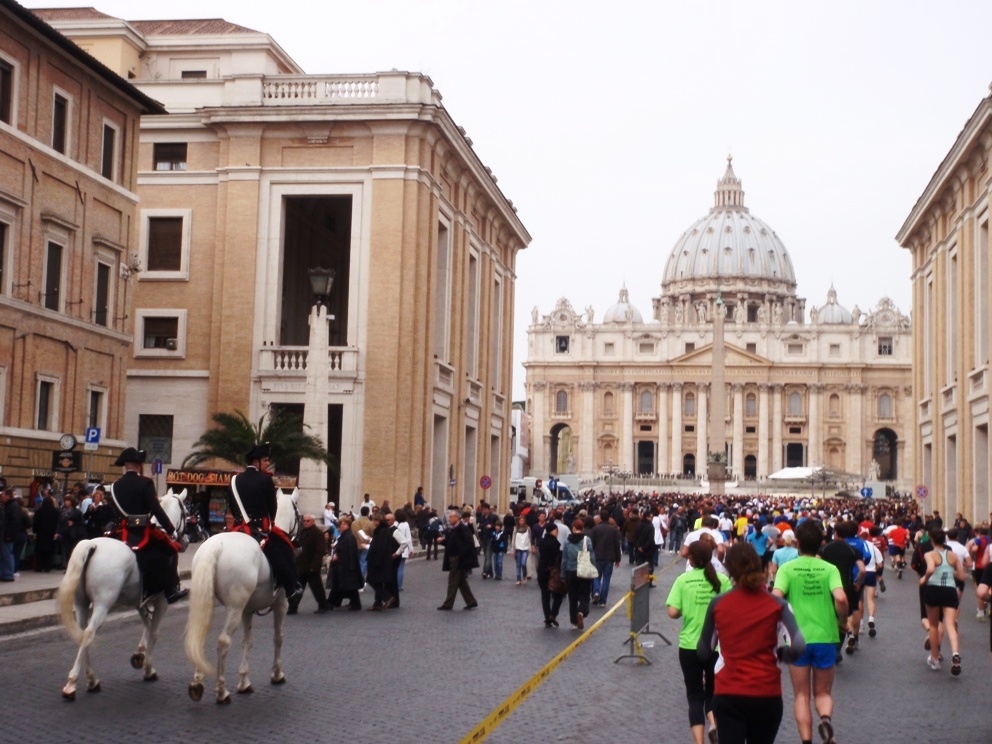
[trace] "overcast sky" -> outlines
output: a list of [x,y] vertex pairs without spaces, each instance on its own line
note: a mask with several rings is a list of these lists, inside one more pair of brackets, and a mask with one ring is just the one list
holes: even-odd
[[[824,303],[832,281],[842,305],[869,310],[887,295],[908,315],[911,298],[909,254],[893,238],[992,80],[991,2],[849,1],[807,2],[567,2],[503,0],[489,3],[424,0],[252,3],[217,0],[150,2],[87,0],[100,11],[130,20],[219,17],[269,34],[309,73],[362,73],[400,68],[430,75],[453,119],[464,128],[534,239],[517,261],[513,399],[523,398],[526,328],[534,304],[546,315],[564,295],[578,312],[592,304],[599,320],[626,283],[632,302],[648,320],[667,257],[684,230],[708,211],[730,152],[750,210],[776,231],[790,253],[806,308]],[[34,7],[73,7],[85,2],[21,2]]]

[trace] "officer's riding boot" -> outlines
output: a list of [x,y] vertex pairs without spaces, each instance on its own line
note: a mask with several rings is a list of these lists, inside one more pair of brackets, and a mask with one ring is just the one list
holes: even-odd
[[171,589],[166,592],[166,600],[168,604],[172,604],[186,598],[190,590],[181,588],[178,572],[178,555],[173,555],[169,561]]

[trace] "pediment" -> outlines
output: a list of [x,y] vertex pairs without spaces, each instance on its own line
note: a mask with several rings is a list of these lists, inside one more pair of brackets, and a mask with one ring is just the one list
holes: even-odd
[[[773,363],[768,359],[730,344],[725,346],[725,367],[767,367]],[[673,360],[672,364],[676,366],[700,366],[713,367],[713,350],[712,343],[685,354]]]

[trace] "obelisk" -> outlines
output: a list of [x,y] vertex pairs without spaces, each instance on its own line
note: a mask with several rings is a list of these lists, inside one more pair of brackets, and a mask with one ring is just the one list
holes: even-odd
[[726,353],[724,334],[725,306],[718,288],[713,317],[712,365],[710,392],[711,397],[709,409],[710,415],[709,427],[707,472],[711,493],[719,495],[724,494],[724,484],[727,478],[726,471],[726,405],[725,372]]

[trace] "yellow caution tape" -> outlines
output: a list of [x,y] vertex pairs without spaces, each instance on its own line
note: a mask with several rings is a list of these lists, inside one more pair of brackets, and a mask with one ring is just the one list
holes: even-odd
[[[462,739],[460,744],[472,744],[482,741],[490,734],[525,700],[536,690],[565,659],[587,640],[624,604],[628,603],[628,616],[631,611],[629,599],[633,597],[633,592],[628,592],[621,600],[605,612],[603,616],[549,662],[538,672],[516,690]],[[664,573],[679,560],[676,556],[658,575]],[[656,575],[651,575],[650,580],[654,580]]]

